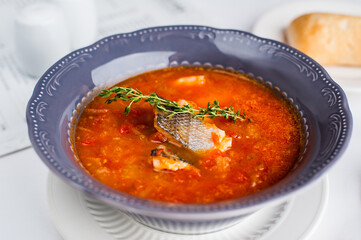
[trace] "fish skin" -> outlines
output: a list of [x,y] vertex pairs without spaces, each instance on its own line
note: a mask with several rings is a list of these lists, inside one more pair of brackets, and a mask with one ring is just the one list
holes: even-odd
[[[156,129],[167,137],[169,141],[174,144],[179,146],[183,146],[195,152],[200,152],[209,150],[218,147],[214,141],[213,136],[215,134],[219,136],[221,141],[220,145],[222,149],[219,150],[224,151],[229,149],[232,144],[232,138],[226,137],[224,132],[218,128],[213,124],[203,122],[201,119],[192,117],[191,113],[181,113],[168,117],[168,113],[158,109],[155,106],[154,110],[155,116],[154,125]],[[223,142],[226,142],[226,144],[222,143]]]
[[191,150],[196,152],[204,150],[211,149],[214,145],[212,138],[212,129],[206,126],[201,120],[197,118],[193,118],[190,113],[180,113],[175,115],[171,117],[167,117],[169,113],[156,109],[155,110],[155,119],[154,123],[156,129],[160,132],[166,135],[168,139],[172,139],[178,142],[183,146]]
[[154,170],[159,171],[169,170],[170,171],[176,171],[182,169],[199,171],[199,170],[183,159],[174,153],[164,145],[159,145],[159,146],[151,151],[151,158],[153,165]]

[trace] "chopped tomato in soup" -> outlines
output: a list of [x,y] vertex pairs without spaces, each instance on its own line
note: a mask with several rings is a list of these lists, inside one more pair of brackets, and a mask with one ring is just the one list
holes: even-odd
[[[218,101],[221,107],[233,105],[236,110],[244,111],[251,121],[232,121],[222,118],[207,119],[206,121],[224,131],[227,138],[231,138],[232,143],[223,152],[216,148],[200,153],[191,154],[191,166],[177,164],[173,170],[155,170],[151,160],[151,150],[159,149],[153,153],[160,156],[159,160],[163,160],[162,151],[158,145],[168,143],[167,137],[157,131],[154,126],[154,114],[152,105],[143,101],[133,104],[128,117],[124,113],[124,108],[130,103],[119,100],[110,104],[105,104],[105,99],[97,97],[87,105],[77,124],[74,147],[80,162],[89,173],[101,182],[117,190],[142,198],[177,203],[209,203],[242,197],[262,190],[276,183],[286,176],[295,164],[303,147],[303,129],[298,115],[291,105],[267,87],[243,75],[209,68],[195,67],[178,67],[163,69],[144,73],[119,83],[117,86],[124,86],[138,89],[145,93],[155,92],[160,96],[175,101],[183,99],[205,108],[208,102]],[[219,136],[213,135],[213,142],[220,142]]]

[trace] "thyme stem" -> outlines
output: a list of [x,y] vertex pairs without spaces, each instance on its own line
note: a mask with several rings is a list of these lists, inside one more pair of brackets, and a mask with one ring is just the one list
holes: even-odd
[[[239,110],[235,112],[233,106],[221,108],[218,101],[214,100],[212,104],[209,102],[206,108],[201,108],[195,109],[190,105],[188,104],[181,106],[175,101],[163,98],[159,96],[155,93],[149,93],[148,95],[144,95],[142,92],[137,89],[134,89],[130,87],[117,87],[117,86],[110,89],[105,89],[98,95],[107,99],[105,103],[109,104],[119,99],[125,101],[129,101],[129,105],[124,110],[125,114],[128,115],[131,109],[131,105],[140,101],[143,100],[157,107],[158,109],[169,113],[168,117],[171,117],[177,114],[188,113],[193,117],[197,117],[203,120],[204,118],[208,117],[212,119],[216,117],[223,117],[227,119],[233,120],[235,122],[238,120],[246,120],[251,121],[246,115],[244,111],[241,113]],[[111,96],[112,94],[116,94],[112,97]]]

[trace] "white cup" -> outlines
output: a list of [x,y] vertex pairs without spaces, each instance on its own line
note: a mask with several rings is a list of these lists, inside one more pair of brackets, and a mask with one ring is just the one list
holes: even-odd
[[70,39],[63,12],[56,4],[41,2],[39,3],[31,4],[20,10],[15,19],[14,33],[15,37],[15,45],[17,57],[25,72],[34,77],[39,77],[54,63],[63,56],[70,52]]
[[54,0],[63,10],[69,32],[70,33],[71,45],[72,50],[88,46],[94,42],[97,36],[97,15],[96,8],[94,0]]

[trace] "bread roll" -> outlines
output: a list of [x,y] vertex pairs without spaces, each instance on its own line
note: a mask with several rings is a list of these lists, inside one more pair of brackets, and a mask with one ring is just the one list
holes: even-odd
[[286,38],[288,44],[303,52],[313,58],[322,65],[336,65],[357,66],[361,66],[361,17],[326,13],[312,13],[303,15],[293,20],[286,30]]

